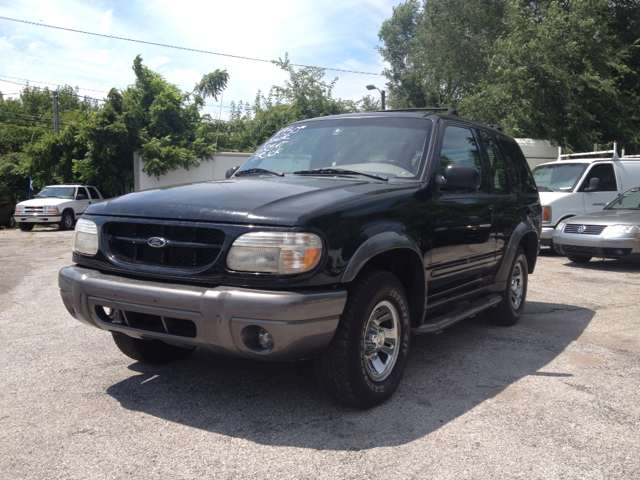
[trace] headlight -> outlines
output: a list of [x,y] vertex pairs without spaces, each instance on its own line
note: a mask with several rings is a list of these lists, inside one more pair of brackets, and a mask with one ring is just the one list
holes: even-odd
[[76,224],[75,229],[75,233],[73,245],[73,250],[76,252],[94,256],[98,251],[98,231],[97,226],[94,222],[84,219],[79,219]]
[[16,205],[15,209],[15,213],[16,213],[20,214],[25,212],[25,206],[23,205]]
[[625,234],[636,234],[640,233],[640,227],[637,225],[611,225],[606,227],[602,234],[604,236],[617,236]]
[[560,222],[555,228],[555,230],[560,232],[564,229],[565,223],[566,222]]
[[318,263],[322,255],[322,241],[318,235],[306,233],[269,232],[252,232],[240,236],[234,241],[227,257],[227,267],[232,270],[250,272],[264,272],[282,274],[292,274],[305,272],[314,268]]
[[43,213],[48,214],[59,214],[59,210],[57,206],[44,206],[43,209]]

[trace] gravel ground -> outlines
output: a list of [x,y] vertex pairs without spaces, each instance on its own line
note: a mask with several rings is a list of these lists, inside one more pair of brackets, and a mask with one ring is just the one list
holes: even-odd
[[369,412],[336,407],[316,388],[310,363],[262,364],[223,358],[198,350],[186,360],[163,366],[149,366],[132,361],[118,351],[108,333],[82,325],[68,314],[60,299],[57,284],[58,269],[71,263],[70,249],[73,232],[61,232],[53,228],[36,228],[31,233],[2,229],[0,235],[0,479],[108,479],[112,478],[179,479],[210,478],[346,479],[413,478],[455,479],[640,478],[640,413],[637,391],[640,375],[640,318],[637,297],[640,293],[640,265],[608,260],[578,265],[544,251],[530,280],[526,313],[516,327],[501,328],[490,325],[481,316],[465,321],[436,336],[414,337],[405,376],[394,398]]

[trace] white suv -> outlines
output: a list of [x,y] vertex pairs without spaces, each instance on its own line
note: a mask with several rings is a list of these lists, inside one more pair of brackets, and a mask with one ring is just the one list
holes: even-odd
[[96,187],[91,186],[73,185],[54,185],[47,186],[32,199],[18,203],[15,208],[14,220],[22,231],[31,231],[35,224],[58,224],[61,230],[66,230],[72,228],[76,220],[81,217],[84,210],[89,204],[101,202],[105,199]]

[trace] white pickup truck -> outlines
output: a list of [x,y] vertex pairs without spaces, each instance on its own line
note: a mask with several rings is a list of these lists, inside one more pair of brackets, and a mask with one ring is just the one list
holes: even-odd
[[66,230],[73,227],[77,219],[81,217],[84,210],[88,205],[106,200],[97,188],[92,186],[76,185],[52,185],[44,188],[32,199],[18,203],[15,208],[14,218],[21,231],[32,231],[34,224],[58,224],[61,230]]
[[[539,191],[542,208],[542,229],[539,244],[553,248],[553,232],[558,223],[570,217],[587,214],[601,210],[619,195],[632,187],[640,186],[640,159],[636,156],[618,156],[615,145],[614,150],[565,155],[560,155],[559,160],[539,165],[532,171]],[[612,154],[612,157],[603,156]]]

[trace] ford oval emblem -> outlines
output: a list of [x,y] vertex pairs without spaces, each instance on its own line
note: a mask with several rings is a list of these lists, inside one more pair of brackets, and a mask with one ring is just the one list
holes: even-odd
[[158,237],[152,237],[148,239],[148,245],[155,248],[161,248],[165,246],[166,246],[167,242],[164,238]]
[[577,230],[579,234],[580,233],[584,233],[586,229],[586,226],[582,225],[580,226],[579,226]]

